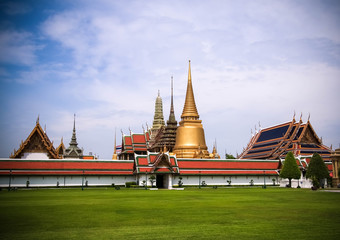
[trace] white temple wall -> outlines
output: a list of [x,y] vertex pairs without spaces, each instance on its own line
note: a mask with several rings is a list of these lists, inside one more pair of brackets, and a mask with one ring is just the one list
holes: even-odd
[[[231,185],[233,186],[242,185],[250,185],[251,180],[253,180],[253,185],[263,185],[264,183],[264,177],[262,176],[218,176],[206,175],[202,176],[192,175],[182,175],[180,176],[176,175],[173,180],[173,185],[178,185],[179,177],[182,177],[182,181],[184,186],[187,185],[197,185],[202,184],[203,180],[208,186],[215,185],[229,185],[227,181],[231,181]],[[277,186],[278,182],[278,177],[276,176],[267,176],[266,175],[265,180],[266,185],[273,185],[273,183],[272,179],[275,179],[275,183]]]
[[125,185],[125,182],[135,181],[135,176],[131,175],[132,176],[83,176],[66,176],[11,176],[11,180],[9,180],[9,176],[0,176],[0,187],[8,187],[10,182],[11,187],[26,187],[27,181],[29,181],[29,187],[57,187],[58,181],[60,187],[67,186],[82,186],[82,181],[84,186],[88,181],[88,186],[111,186],[113,182],[116,185]]
[[[291,182],[291,187],[293,188],[297,188],[299,185],[302,188],[310,188],[314,185],[312,185],[312,181],[309,179],[304,178],[306,177],[300,176],[302,177],[298,180],[296,179],[292,179]],[[289,184],[289,180],[287,179],[281,179],[280,182],[280,187],[285,187]],[[324,179],[324,187],[327,187],[327,179]]]

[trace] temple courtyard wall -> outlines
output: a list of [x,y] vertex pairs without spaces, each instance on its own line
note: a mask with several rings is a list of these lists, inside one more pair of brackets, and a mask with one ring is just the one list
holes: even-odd
[[83,176],[51,176],[47,175],[41,176],[36,176],[32,175],[30,176],[0,176],[0,187],[4,188],[5,187],[27,187],[27,181],[29,187],[61,187],[86,186],[112,186],[112,184],[119,185],[125,185],[126,182],[131,182],[135,181],[136,177],[131,175],[132,176]]

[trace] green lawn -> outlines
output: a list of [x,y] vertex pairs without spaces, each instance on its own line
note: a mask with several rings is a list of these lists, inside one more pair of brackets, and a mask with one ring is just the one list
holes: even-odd
[[193,239],[332,239],[340,239],[340,193],[326,192],[303,189],[269,188],[265,189],[257,188],[251,188],[187,189],[183,191],[170,191],[166,190],[150,191],[131,189],[114,190],[113,188],[91,189],[45,189],[21,190],[9,192],[3,189],[0,193],[0,239]]

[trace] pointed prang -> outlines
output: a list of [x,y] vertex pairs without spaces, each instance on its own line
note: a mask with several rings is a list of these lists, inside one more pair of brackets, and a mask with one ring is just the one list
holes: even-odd
[[189,118],[190,119],[195,119],[195,120],[199,119],[199,115],[196,107],[193,90],[192,84],[191,69],[191,63],[189,59],[188,81],[187,86],[186,98],[183,110],[181,117],[183,119]]

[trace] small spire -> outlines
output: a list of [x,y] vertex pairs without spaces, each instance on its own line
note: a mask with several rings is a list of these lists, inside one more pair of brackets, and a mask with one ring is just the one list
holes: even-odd
[[295,123],[295,119],[296,113],[294,109],[294,111],[293,120]]
[[261,131],[261,125],[260,120],[258,124],[259,124],[259,131]]
[[36,121],[36,124],[39,124],[39,113]]
[[44,126],[44,131],[46,134],[46,123]]
[[300,117],[300,122],[302,122],[302,115],[303,117],[302,111]]
[[75,120],[76,114],[74,112],[74,126],[73,130],[75,133]]
[[170,124],[176,124],[177,126],[177,122],[176,120],[174,111],[173,96],[173,75],[171,78],[171,104],[170,109],[169,120],[167,122],[168,126]]
[[308,123],[310,119],[310,114],[309,112],[308,119]]
[[160,90],[158,88],[158,97],[160,97]]

